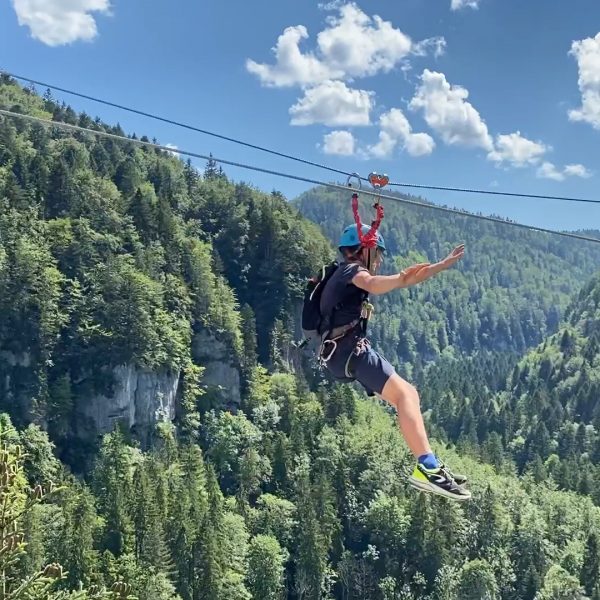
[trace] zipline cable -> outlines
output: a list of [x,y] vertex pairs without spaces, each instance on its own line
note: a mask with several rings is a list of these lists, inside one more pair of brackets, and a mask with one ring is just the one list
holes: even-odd
[[236,138],[230,137],[203,129],[165,117],[122,105],[78,92],[17,75],[0,69],[0,73],[19,80],[25,81],[57,91],[65,93],[146,117],[207,135],[248,147],[257,150],[312,166],[330,171],[341,175],[350,176],[351,173],[340,170],[318,163],[256,145]]
[[392,186],[422,189],[447,191],[474,194],[483,194],[501,196],[506,196],[533,199],[544,199],[562,201],[597,204],[600,204],[600,200],[572,197],[552,196],[511,192],[505,192],[489,190],[484,190],[465,188],[449,187],[425,185],[405,183],[395,182],[391,182],[387,185]]
[[[78,92],[16,74],[0,69],[0,74],[81,98],[146,117],[169,124],[241,145],[287,159],[349,177],[352,173],[341,170],[319,163],[250,143],[245,141],[206,130],[165,117]],[[387,185],[408,188],[486,195],[516,197],[520,198],[552,200],[570,202],[600,204],[600,200],[576,197],[545,195],[466,188],[397,182],[391,182]],[[367,178],[360,176],[362,182],[368,182]]]
[[[205,160],[212,160],[218,163],[285,178],[348,192],[349,189],[356,189],[345,185],[324,182],[300,176],[254,166],[180,149],[175,150],[166,146],[127,137],[56,121],[52,121],[33,116],[0,109],[0,115],[35,122],[50,127],[85,133],[134,145],[163,151],[171,154],[175,153]],[[477,219],[544,233],[586,241],[600,244],[600,239],[567,232],[558,231],[482,215],[467,212],[442,206],[420,202],[414,200],[387,195],[363,189],[358,191],[364,195],[406,204]]]

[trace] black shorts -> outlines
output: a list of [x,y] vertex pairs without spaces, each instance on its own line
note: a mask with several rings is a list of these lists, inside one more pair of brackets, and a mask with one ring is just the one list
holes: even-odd
[[337,349],[326,364],[328,369],[337,380],[349,382],[356,380],[366,389],[368,395],[381,394],[386,383],[395,372],[394,367],[367,343],[363,342],[360,352],[356,355],[355,350],[361,339],[359,335],[350,334],[338,341]]

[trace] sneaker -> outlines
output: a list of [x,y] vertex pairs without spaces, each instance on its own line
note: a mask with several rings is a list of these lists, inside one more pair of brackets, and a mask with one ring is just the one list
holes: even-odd
[[434,469],[429,469],[418,463],[409,479],[410,485],[419,490],[443,496],[458,501],[464,501],[471,499],[471,492],[457,484],[454,478],[445,467],[441,466]]
[[464,475],[457,473],[452,472],[444,463],[440,463],[440,468],[444,469],[449,476],[455,481],[457,485],[462,486],[466,485],[468,482],[468,478]]

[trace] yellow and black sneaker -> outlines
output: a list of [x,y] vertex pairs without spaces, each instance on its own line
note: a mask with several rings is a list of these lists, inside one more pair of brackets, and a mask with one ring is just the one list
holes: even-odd
[[468,479],[466,476],[459,473],[452,472],[444,463],[440,463],[440,467],[445,470],[450,477],[455,481],[457,485],[462,486],[466,485],[468,483]]
[[[443,496],[456,501],[465,501],[471,499],[471,492],[458,484],[450,472],[442,465],[430,470],[421,464],[417,464],[412,474],[409,478],[410,485],[419,490]],[[466,483],[466,478],[462,478]]]

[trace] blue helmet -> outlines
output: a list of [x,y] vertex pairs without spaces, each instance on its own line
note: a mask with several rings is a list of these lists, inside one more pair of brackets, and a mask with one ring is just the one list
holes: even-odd
[[[346,247],[351,247],[358,246],[360,242],[357,231],[357,226],[354,224],[345,228],[340,239],[339,248]],[[378,230],[377,235],[377,247],[384,251],[386,250],[385,242]],[[363,224],[361,230],[364,237],[370,230],[370,226]]]

